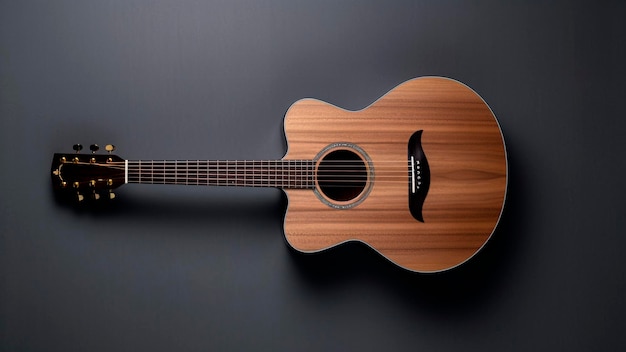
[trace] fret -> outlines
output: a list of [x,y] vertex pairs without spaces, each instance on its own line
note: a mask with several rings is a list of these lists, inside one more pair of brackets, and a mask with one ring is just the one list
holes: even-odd
[[306,182],[307,186],[311,184],[311,173],[310,166],[311,168],[311,163],[307,163],[306,166]]
[[202,185],[203,174],[202,171],[202,163],[199,159],[197,162],[197,185]]
[[265,187],[269,187],[270,185],[270,170],[269,161],[264,161],[265,166],[263,169],[263,178],[262,176],[263,182],[263,186]]
[[293,166],[293,188],[297,188],[297,180],[298,168],[297,170],[298,165],[297,160],[295,160],[292,162]]
[[[299,183],[300,183],[298,188],[303,188],[303,177],[301,177],[298,179]],[[298,169],[299,172],[302,176],[302,161],[298,161],[299,166]]]
[[171,171],[172,167],[173,168],[171,164],[166,162],[167,161],[161,161],[157,163],[156,162],[157,168],[157,172],[159,173],[160,183],[163,184],[167,184],[174,183],[174,179],[170,177],[174,174]]
[[247,183],[247,171],[246,173],[247,167],[247,162],[243,161],[244,165],[242,173],[243,177],[242,178],[242,185],[248,184]]
[[286,172],[287,178],[287,188],[294,188],[292,183],[294,178],[293,177],[292,173],[293,167],[293,161],[289,160],[288,162],[287,160],[288,167],[287,174]]
[[198,160],[194,160],[193,162],[192,160],[193,166],[193,171],[190,177],[191,178],[192,178],[191,182],[188,184],[193,185],[197,185],[199,184],[199,180],[198,175],[199,175],[198,164],[199,164]]
[[209,180],[211,179],[211,166],[210,162],[206,161],[204,162],[203,185],[207,186],[211,185],[210,184]]
[[151,173],[151,183],[159,183],[158,180],[159,182],[158,164],[154,162],[156,161],[151,161],[150,165]]
[[214,181],[216,186],[222,186],[222,163],[219,161],[217,161],[214,163],[216,172],[215,171],[215,176]]

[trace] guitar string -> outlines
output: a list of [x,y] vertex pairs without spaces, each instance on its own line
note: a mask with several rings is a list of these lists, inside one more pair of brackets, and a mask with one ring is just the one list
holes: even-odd
[[[350,185],[346,183],[361,183],[369,178],[369,175],[353,175],[345,174],[350,172],[363,173],[363,162],[359,160],[328,160],[324,163],[332,162],[334,168],[320,167],[326,174],[322,176],[314,174],[315,166],[311,160],[234,161],[226,160],[215,161],[189,160],[181,161],[155,160],[145,161],[129,161],[128,171],[138,175],[131,175],[132,183],[183,184],[205,184],[247,186],[258,186],[305,187],[314,181],[329,183],[345,183],[338,185],[324,185],[328,187],[362,187],[362,185]],[[409,175],[401,171],[391,171],[378,167],[376,173],[376,182],[381,182],[393,180],[406,181]],[[96,165],[112,169],[125,170],[125,165],[120,162],[109,163]],[[345,170],[350,167],[360,170]],[[385,161],[389,163],[399,163],[394,161]],[[236,170],[240,166],[245,166],[240,170]]]
[[[316,184],[303,180],[302,182],[293,180],[289,181],[281,181],[256,180],[252,183],[249,179],[244,183],[236,183],[233,179],[228,182],[215,180],[208,182],[204,179],[194,180],[196,179],[189,179],[188,182],[173,182],[165,180],[143,181],[129,181],[129,183],[140,184],[178,185],[218,186],[249,187],[285,188],[286,189],[309,189],[316,188]],[[366,186],[362,184],[334,184],[329,184],[323,186],[326,188],[363,188]],[[124,182],[124,178],[116,178],[112,179],[115,181]],[[378,179],[375,183],[382,183]],[[398,182],[389,182],[393,184]]]
[[[215,179],[197,178],[187,178],[183,180],[174,181],[173,178],[155,177],[153,180],[150,176],[141,179],[137,178],[129,178],[128,183],[145,184],[191,185],[214,186],[247,186],[251,187],[260,186],[284,188],[311,188],[317,184],[312,181],[319,181],[319,180],[303,178],[304,179],[268,179],[264,178],[248,179],[241,179],[237,180],[230,178]],[[364,183],[367,179],[353,180],[324,180],[324,187],[363,187]],[[374,182],[378,184],[383,183],[397,184],[399,182],[404,182],[408,179],[406,178],[391,180],[387,179],[385,180],[375,179]],[[110,179],[117,183],[123,183],[125,179],[121,177],[114,177]]]
[[[255,165],[251,166],[241,161],[246,167],[241,170],[232,170],[232,165],[216,164],[210,166],[205,164],[192,166],[180,165],[188,162],[182,162],[178,165],[161,166],[162,161],[153,161],[145,166],[137,164],[129,165],[129,172],[140,174],[146,173],[151,175],[142,175],[132,176],[143,179],[154,178],[180,178],[186,179],[193,183],[196,179],[205,180],[210,177],[210,181],[245,181],[233,178],[243,178],[247,181],[256,182],[256,177],[260,177],[258,182],[267,182],[269,178],[274,181],[280,181],[285,178],[293,177],[291,181],[300,182],[297,177],[308,178],[314,176],[327,182],[341,182],[360,181],[360,179],[367,179],[369,175],[355,176],[346,173],[361,173],[366,172],[359,161],[357,170],[346,170],[347,165],[335,165],[333,169],[321,167],[321,169],[325,174],[321,176],[314,173],[315,169],[312,164],[300,165]],[[409,176],[402,171],[393,170],[378,167],[376,172],[377,179],[384,178],[389,179],[393,177],[398,177],[402,180]],[[105,164],[94,164],[100,166],[124,171],[124,165],[120,163],[116,165],[109,163]],[[199,177],[193,178],[194,174]],[[335,180],[331,178],[342,178]],[[346,180],[347,176],[351,178]]]
[[[369,179],[371,175],[358,173],[350,174],[336,174],[318,175],[310,173],[296,174],[283,174],[263,173],[259,172],[255,173],[222,173],[216,172],[202,173],[204,172],[197,173],[193,172],[188,174],[160,172],[149,172],[143,173],[129,171],[129,178],[142,180],[155,179],[179,179],[180,183],[186,180],[191,180],[225,181],[254,182],[258,180],[266,182],[271,181],[276,182],[292,180],[297,181],[309,179],[327,182],[349,182],[353,181],[357,182]],[[408,173],[397,172],[395,173],[389,173],[375,172],[375,179],[379,181],[404,180],[409,177]]]
[[[129,161],[128,168],[150,168],[154,167],[172,169],[172,168],[179,169],[189,168],[193,169],[202,167],[211,169],[216,168],[222,168],[226,169],[241,166],[245,169],[253,169],[257,168],[264,169],[268,168],[275,169],[306,169],[320,165],[313,164],[308,161],[301,161],[306,164],[286,164],[282,161],[262,162],[252,161],[254,162],[240,161],[236,162],[226,161],[207,162],[203,161],[198,162],[194,161],[171,162],[163,161],[142,161],[141,163],[136,161]],[[362,167],[366,164],[361,161],[346,160],[348,161],[332,161],[334,167]],[[116,169],[124,169],[126,164],[117,162],[111,163],[96,163],[96,164],[84,162],[79,164],[98,166]],[[375,163],[367,162],[368,165],[385,163],[386,164],[402,164],[402,162],[392,161],[380,161]],[[410,160],[406,166],[411,166]]]

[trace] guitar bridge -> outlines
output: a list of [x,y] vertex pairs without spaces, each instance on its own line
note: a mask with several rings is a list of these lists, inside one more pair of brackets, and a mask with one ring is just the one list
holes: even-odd
[[410,137],[408,147],[408,173],[409,179],[408,188],[409,208],[413,217],[420,222],[424,222],[422,211],[424,202],[430,185],[430,171],[427,159],[421,145],[421,138],[423,130],[418,130]]

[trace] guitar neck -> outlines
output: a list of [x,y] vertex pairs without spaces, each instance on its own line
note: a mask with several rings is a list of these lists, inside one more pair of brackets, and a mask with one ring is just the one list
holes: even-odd
[[215,186],[271,187],[282,188],[315,188],[315,165],[313,160],[280,160],[258,161],[204,160],[128,160],[126,163],[127,183],[196,185]]

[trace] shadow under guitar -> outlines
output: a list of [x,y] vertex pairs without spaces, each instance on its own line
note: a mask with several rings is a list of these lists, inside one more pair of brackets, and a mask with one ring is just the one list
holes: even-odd
[[[508,145],[508,186],[506,203],[498,226],[487,244],[471,259],[456,268],[435,274],[417,274],[398,267],[362,243],[347,243],[313,254],[303,254],[291,248],[287,249],[299,283],[310,292],[328,293],[339,286],[362,287],[359,283],[387,288],[394,296],[421,311],[458,317],[471,314],[484,308],[515,275],[516,258],[522,246],[524,235],[524,220],[528,207],[524,170],[514,148]],[[224,188],[198,189],[198,191],[181,190],[180,186],[157,187],[147,186],[121,190],[114,200],[102,202],[86,202],[77,207],[75,201],[55,197],[59,205],[70,206],[76,213],[104,219],[130,219],[154,223],[180,221],[203,227],[245,220],[252,227],[261,226],[269,221],[273,224],[283,221],[288,200],[283,192],[276,189],[258,188],[239,190]]]
[[488,242],[474,257],[457,267],[446,271],[433,274],[417,274],[397,267],[364,244],[359,243],[342,245],[314,255],[304,255],[292,249],[291,259],[307,289],[322,293],[346,285],[357,288],[363,285],[353,283],[360,282],[367,286],[385,287],[400,300],[414,306],[418,310],[438,316],[460,317],[472,315],[488,306],[511,281],[517,275],[516,262],[523,245],[525,228],[524,224],[529,202],[524,181],[527,179],[523,173],[526,168],[520,164],[516,151],[509,145],[508,151],[509,159],[508,187],[506,203],[498,226]]

